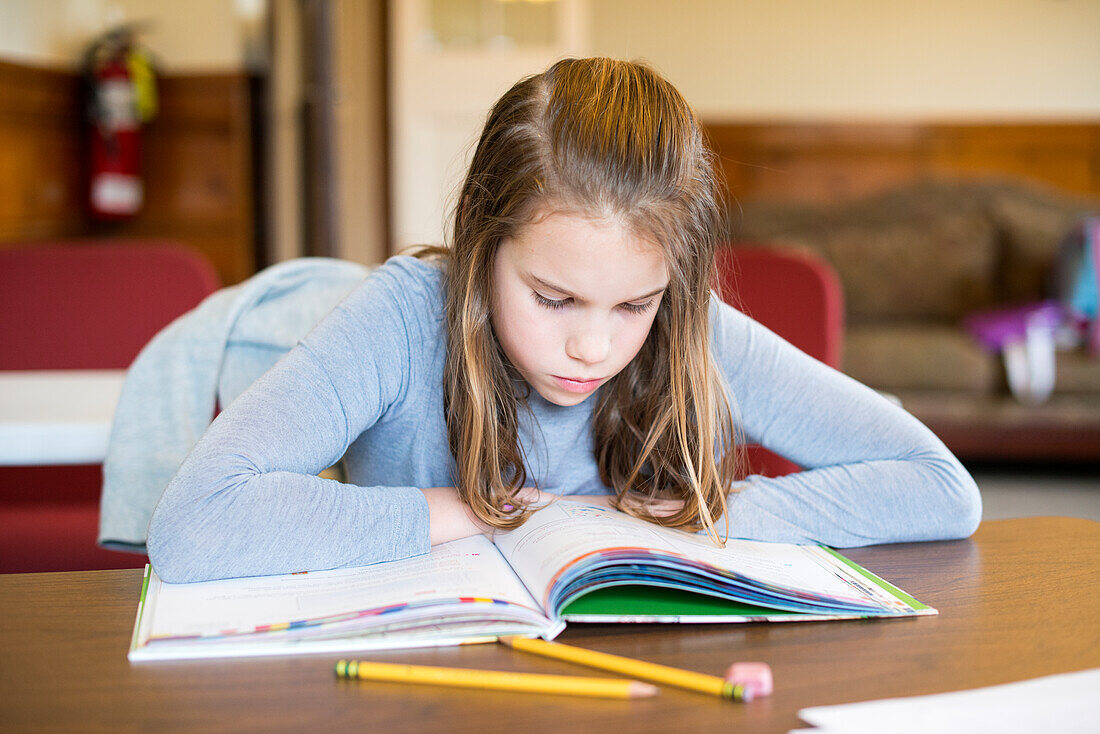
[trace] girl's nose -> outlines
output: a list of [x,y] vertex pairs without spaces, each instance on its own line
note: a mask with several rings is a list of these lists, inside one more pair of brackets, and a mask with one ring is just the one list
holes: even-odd
[[566,344],[566,353],[570,358],[586,364],[599,364],[609,357],[611,349],[611,341],[610,334],[604,330],[597,328],[589,327],[577,331],[568,338]]

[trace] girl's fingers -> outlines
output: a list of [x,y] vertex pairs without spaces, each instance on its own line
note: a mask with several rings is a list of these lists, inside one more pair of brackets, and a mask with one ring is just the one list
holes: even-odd
[[525,487],[514,493],[514,498],[516,502],[522,505],[530,504],[538,501],[539,489],[532,487]]
[[665,517],[673,515],[680,511],[683,504],[679,502],[663,501],[658,501],[648,505],[648,509],[651,515],[658,517]]
[[[643,509],[655,517],[664,517],[673,515],[681,511],[683,504],[683,500],[663,499],[653,499],[643,500],[628,495],[623,501],[623,505],[635,509]],[[559,495],[531,487],[525,487],[515,493],[514,497],[516,502],[521,505],[549,502],[558,499]],[[573,499],[604,507],[612,507],[613,495],[574,496]]]
[[514,498],[520,504],[524,505],[551,501],[557,499],[558,495],[532,487],[525,487],[515,493]]
[[632,506],[639,509],[643,508],[650,514],[656,517],[664,517],[673,515],[681,511],[683,504],[683,500],[661,499],[651,499],[643,502],[628,499]]

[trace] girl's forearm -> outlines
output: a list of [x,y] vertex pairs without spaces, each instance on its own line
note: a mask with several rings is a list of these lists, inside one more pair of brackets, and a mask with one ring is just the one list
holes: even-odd
[[462,501],[455,487],[436,487],[421,490],[427,501],[429,512],[429,538],[432,546],[489,531],[491,528],[478,520],[468,505]]

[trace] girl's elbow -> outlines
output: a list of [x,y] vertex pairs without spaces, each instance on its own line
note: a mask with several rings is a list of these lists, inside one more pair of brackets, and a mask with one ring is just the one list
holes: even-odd
[[152,567],[162,581],[170,583],[185,583],[204,580],[194,560],[194,546],[190,540],[174,529],[165,528],[163,522],[158,523],[157,514],[153,515],[147,538],[147,554]]
[[[153,511],[147,533],[147,554],[153,569],[162,580],[171,583],[187,583],[225,577],[225,559],[234,557],[227,546],[231,541],[236,524],[234,514],[226,510],[232,506],[231,498],[242,483],[235,486],[206,476],[189,476],[182,469],[170,483]],[[203,486],[216,488],[202,493],[195,489]],[[215,476],[230,475],[228,471]]]
[[186,566],[185,556],[177,551],[177,544],[171,540],[162,541],[159,535],[151,530],[147,540],[147,554],[152,567],[163,582],[178,583],[189,580],[190,570]]
[[208,580],[213,577],[206,557],[210,543],[209,529],[203,530],[204,518],[184,505],[165,507],[158,505],[152,516],[148,530],[146,548],[151,566],[161,580],[170,583],[186,583]]
[[944,539],[955,539],[968,537],[976,531],[982,519],[982,502],[979,488],[970,474],[955,458],[951,457],[951,470],[948,476],[941,478],[941,483],[945,490],[945,507],[941,510],[944,527]]
[[959,502],[958,537],[968,537],[974,533],[980,525],[983,510],[980,492],[976,484],[969,474],[965,474],[966,485]]

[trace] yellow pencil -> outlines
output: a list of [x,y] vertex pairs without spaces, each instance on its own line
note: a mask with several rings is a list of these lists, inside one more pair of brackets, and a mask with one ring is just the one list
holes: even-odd
[[744,685],[736,684],[719,677],[571,646],[542,640],[517,637],[501,637],[500,642],[515,649],[534,654],[558,659],[663,684],[692,690],[738,701],[751,700],[751,694],[746,694]]
[[340,678],[441,685],[459,687],[612,698],[638,698],[656,695],[659,691],[656,687],[639,681],[615,679],[534,674],[470,669],[340,660],[336,665],[335,672]]

